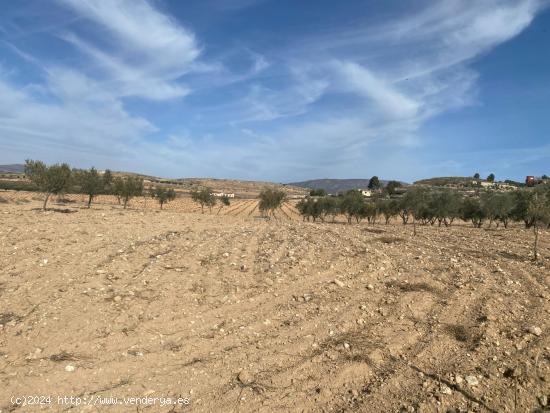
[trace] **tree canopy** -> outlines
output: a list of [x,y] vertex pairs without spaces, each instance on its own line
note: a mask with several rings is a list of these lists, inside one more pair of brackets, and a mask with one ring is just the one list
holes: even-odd
[[380,188],[381,186],[381,184],[378,177],[376,176],[372,176],[374,177],[371,177],[368,184],[368,188],[372,190],[375,190]]
[[269,188],[265,188],[260,192],[259,196],[260,200],[259,205],[259,210],[263,213],[267,214],[267,216],[273,215],[274,211],[280,208],[286,198],[286,193],[281,190]]
[[53,194],[56,195],[64,193],[68,190],[72,182],[72,172],[70,166],[65,163],[48,166],[41,161],[30,160],[26,160],[25,167],[25,174],[30,181],[42,192],[46,193],[46,197],[43,204],[43,208],[45,211],[49,197]]
[[100,175],[96,169],[93,167],[89,170],[83,170],[77,171],[75,175],[75,179],[80,188],[80,192],[84,194],[88,195],[88,201],[87,205],[90,209],[92,201],[97,195],[105,192],[106,185],[106,181],[104,177]]
[[150,194],[152,198],[156,199],[160,206],[160,209],[163,209],[164,204],[174,200],[176,197],[176,192],[171,188],[167,188],[160,186],[156,186],[150,190]]
[[143,179],[136,177],[131,176],[126,178],[119,177],[115,178],[114,183],[114,189],[115,195],[119,197],[123,202],[124,209],[126,209],[129,201],[134,197],[143,195],[144,186],[143,183]]
[[212,192],[211,188],[204,188],[191,191],[191,196],[193,201],[199,203],[201,207],[201,213],[204,213],[204,207],[207,206],[211,210],[216,203],[216,198]]

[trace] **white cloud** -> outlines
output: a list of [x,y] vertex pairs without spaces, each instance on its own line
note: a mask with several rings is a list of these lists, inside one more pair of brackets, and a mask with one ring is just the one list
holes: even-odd
[[74,45],[93,60],[106,77],[105,81],[123,96],[135,96],[159,100],[185,96],[190,91],[179,83],[178,79],[198,66],[194,63],[201,53],[193,34],[171,19],[154,8],[145,0],[116,0],[112,1],[82,0],[58,0],[63,4],[72,9],[81,16],[106,29],[110,36],[100,40],[110,46],[100,49],[72,33],[62,36],[65,40]]
[[290,67],[290,78],[286,78],[286,85],[268,86],[252,79],[246,88],[246,94],[235,100],[212,108],[212,113],[221,113],[228,123],[232,125],[251,122],[269,122],[285,118],[293,117],[307,113],[311,105],[318,101],[328,89],[330,84],[327,79],[319,77],[309,77],[306,71],[300,71]]
[[245,108],[243,113],[243,117],[234,121],[236,123],[266,121],[271,121],[281,118],[295,116],[306,113],[308,106],[316,102],[323,94],[328,86],[328,82],[324,80],[309,80],[293,83],[282,90],[264,87],[257,84],[252,86],[248,95],[243,99],[242,103]]
[[440,70],[463,64],[471,60],[516,36],[529,26],[537,13],[544,5],[543,1],[531,0],[487,0],[483,1],[471,0],[448,0],[431,6],[416,14],[359,34],[366,44],[385,44],[389,51],[397,49],[403,57],[395,66],[397,76],[410,79],[421,76],[426,76]]
[[375,76],[372,72],[356,63],[347,61],[337,61],[335,66],[340,75],[340,79],[344,86],[347,90],[369,98],[385,112],[395,117],[402,118],[410,118],[415,116],[419,110],[419,103],[399,92],[390,84],[386,81]]
[[80,74],[62,69],[54,71],[48,88],[54,94],[50,99],[22,91],[0,78],[0,136],[10,137],[2,142],[14,153],[43,157],[55,160],[55,153],[74,158],[89,159],[90,154],[99,155],[109,153],[113,155],[122,149],[131,148],[131,143],[156,129],[147,120],[129,115],[116,100],[106,94],[98,93],[93,82]]
[[[422,145],[418,130],[426,120],[445,112],[476,103],[478,74],[469,67],[471,61],[521,33],[532,21],[544,3],[533,0],[449,0],[430,5],[416,14],[399,17],[394,22],[332,33],[327,37],[317,37],[304,47],[298,38],[285,50],[271,49],[254,52],[255,44],[242,44],[204,62],[199,44],[193,33],[154,7],[155,3],[144,0],[57,0],[87,24],[70,26],[72,31],[57,35],[84,56],[80,66],[69,68],[64,62],[48,63],[18,47],[13,50],[25,61],[41,66],[46,74],[42,83],[21,86],[0,73],[0,132],[2,148],[23,157],[36,156],[49,161],[68,160],[87,166],[93,160],[102,160],[103,165],[169,175],[211,175],[285,180],[351,174],[360,176],[379,168],[377,173],[388,175],[383,168],[391,161],[399,163],[399,171],[417,166],[420,161],[402,153]],[[160,130],[144,117],[135,115],[123,105],[127,96],[177,105],[173,100],[194,92],[198,95],[198,107],[185,107],[202,132],[190,130],[179,134],[167,129]],[[459,167],[451,158],[440,167],[450,169]],[[233,7],[243,7],[256,2],[237,0]],[[213,125],[225,131],[206,137]],[[337,107],[343,94],[349,100]],[[148,139],[152,132],[158,132],[158,139]],[[242,68],[234,73],[229,68],[233,65]],[[374,146],[382,155],[373,154]]]

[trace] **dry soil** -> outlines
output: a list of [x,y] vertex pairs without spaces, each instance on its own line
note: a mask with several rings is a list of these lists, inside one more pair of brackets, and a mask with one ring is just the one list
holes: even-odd
[[[39,199],[25,201],[1,192],[7,202],[0,203],[0,411],[177,412],[271,412],[275,411],[440,412],[452,411],[527,412],[548,410],[550,391],[550,232],[541,231],[541,261],[534,263],[530,254],[533,233],[518,226],[508,229],[474,229],[462,222],[450,228],[420,227],[415,238],[410,226],[301,223],[290,206],[273,221],[260,220],[253,202],[219,215],[152,209],[122,209],[116,205],[96,205],[88,211],[79,204],[51,205],[55,210],[41,212]],[[189,398],[186,406],[139,405],[59,405],[59,394],[89,400],[130,397]],[[11,396],[54,395],[50,405],[34,406],[13,405]]]

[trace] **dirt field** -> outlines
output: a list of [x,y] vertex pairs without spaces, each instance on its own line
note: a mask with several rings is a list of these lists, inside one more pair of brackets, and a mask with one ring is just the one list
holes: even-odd
[[[122,210],[119,206],[102,204],[87,210],[77,203],[65,207],[73,213],[41,212],[39,198],[27,202],[0,192],[8,202],[0,205],[0,411],[26,412],[41,410],[103,412],[156,411],[238,412],[275,411],[445,412],[449,411],[532,412],[547,409],[550,392],[550,232],[541,233],[541,262],[533,263],[529,258],[533,232],[519,228],[475,230],[464,224],[449,228],[419,227],[415,238],[410,227],[302,223],[289,206],[272,222],[256,218],[254,200],[236,202],[218,215],[185,213],[168,208],[161,213],[149,198],[152,208]],[[189,398],[188,406],[121,405],[123,397]],[[49,406],[14,406],[11,396],[55,395]],[[60,405],[57,395],[79,397],[86,403],[112,402],[118,396],[118,405]]]

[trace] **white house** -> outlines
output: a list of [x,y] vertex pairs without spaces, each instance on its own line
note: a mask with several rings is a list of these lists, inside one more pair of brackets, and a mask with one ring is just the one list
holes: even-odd
[[482,187],[487,188],[495,186],[495,183],[493,182],[485,181],[481,181],[480,183]]
[[371,190],[367,190],[369,189],[365,190],[361,190],[362,195],[365,197],[371,197],[372,195],[372,194]]
[[235,194],[233,193],[227,193],[222,192],[218,193],[214,193],[211,195],[214,195],[216,197],[220,197],[235,198]]

